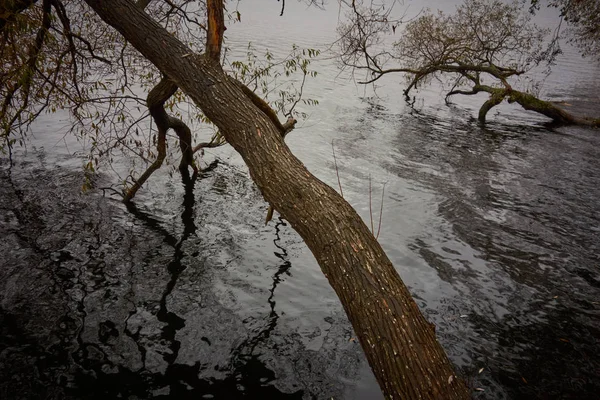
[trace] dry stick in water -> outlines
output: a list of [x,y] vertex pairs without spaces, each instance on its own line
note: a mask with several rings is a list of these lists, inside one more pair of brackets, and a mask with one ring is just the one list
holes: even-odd
[[375,235],[373,222],[372,205],[372,183],[371,174],[369,174],[369,212],[370,216],[371,232],[374,236]]
[[[372,206],[372,182],[371,175],[369,175],[369,207],[370,217],[371,231],[377,240],[380,233],[381,228],[383,208],[385,189],[387,182],[383,185],[381,202],[380,207],[380,214],[379,218],[377,234],[375,234],[373,221]],[[337,159],[335,154],[334,143],[333,139],[331,143],[335,169],[341,196],[343,197],[343,192],[337,163]]]
[[384,199],[385,187],[387,183],[388,182],[384,183],[382,190],[382,195],[380,209],[380,214],[378,228],[377,234],[374,238],[378,239],[380,233],[382,218],[383,207]]
[[332,149],[334,161],[335,171],[336,169],[336,174],[340,191],[340,194],[342,198],[344,197],[340,179],[338,167],[337,165],[337,161],[335,153],[333,140],[332,139],[331,146],[332,144]]

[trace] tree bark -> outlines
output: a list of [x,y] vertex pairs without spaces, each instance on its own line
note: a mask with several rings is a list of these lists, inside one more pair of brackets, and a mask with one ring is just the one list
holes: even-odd
[[589,126],[594,127],[600,127],[600,118],[586,118],[578,117],[560,108],[549,102],[541,100],[532,95],[514,90],[508,95],[508,103],[516,102],[521,105],[524,109],[540,113],[552,119],[556,122],[564,124]]
[[197,173],[197,168],[195,164],[193,155],[194,153],[192,143],[192,134],[190,128],[181,120],[175,117],[169,116],[170,127],[174,130],[178,137],[180,149],[182,156],[179,167],[180,171],[191,167]]
[[530,94],[515,90],[509,87],[508,89],[497,88],[485,85],[475,85],[471,91],[454,90],[448,93],[446,97],[458,94],[467,95],[473,95],[482,92],[486,92],[490,94],[490,98],[482,105],[479,111],[478,119],[481,123],[485,123],[487,114],[491,108],[499,104],[506,98],[509,103],[517,103],[527,110],[539,113],[549,118],[558,123],[568,125],[578,125],[594,127],[600,127],[600,118],[589,118],[576,116],[549,102],[541,100]]
[[425,319],[385,253],[354,209],[331,188],[311,174],[286,146],[277,127],[224,72],[215,58],[198,55],[190,56],[191,50],[126,0],[85,0],[102,19],[117,29],[135,47],[164,73],[198,105],[245,161],[252,177],[266,199],[284,217],[306,242],[341,301],[385,396],[390,399],[468,399],[470,394],[463,381],[456,377],[451,364],[436,338],[433,327]]
[[479,111],[478,119],[481,123],[485,123],[487,114],[491,108],[501,103],[504,99],[504,95],[500,93],[492,93],[490,97],[481,107]]

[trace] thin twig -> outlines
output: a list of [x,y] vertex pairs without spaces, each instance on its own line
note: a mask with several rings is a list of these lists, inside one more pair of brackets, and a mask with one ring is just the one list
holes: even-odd
[[98,189],[102,190],[103,191],[103,195],[105,198],[106,194],[106,191],[112,191],[117,195],[122,198],[124,197],[124,194],[116,189],[112,187],[99,187]]
[[382,190],[382,194],[380,210],[379,222],[378,226],[378,230],[376,235],[375,238],[378,239],[380,232],[382,220],[383,207],[384,201],[384,199],[385,187],[387,183],[388,182],[384,183]]
[[369,174],[369,211],[370,217],[371,231],[374,236],[373,214],[372,213],[372,183],[371,174]]
[[303,90],[306,80],[307,73],[305,70],[304,73],[300,89],[300,91],[296,100],[292,105],[290,109],[285,115],[291,118],[293,118],[293,117],[292,113],[297,104],[302,100]]
[[340,194],[343,199],[344,197],[338,168],[337,161],[335,153],[333,140],[332,139],[331,146],[332,144],[332,149],[334,161],[334,165],[335,167],[338,184],[340,190]]

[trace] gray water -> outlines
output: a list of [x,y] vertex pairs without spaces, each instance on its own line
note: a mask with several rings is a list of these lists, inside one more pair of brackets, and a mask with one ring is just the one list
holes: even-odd
[[[126,208],[99,189],[83,195],[78,143],[64,134],[65,119],[55,115],[40,121],[26,150],[19,150],[13,169],[3,159],[0,175],[0,247],[3,257],[0,279],[0,398],[259,398],[376,399],[382,397],[341,306],[315,261],[297,234],[278,218],[264,227],[266,206],[236,153],[229,148],[207,152],[207,160],[219,159],[219,165],[192,184],[161,170],[139,193],[134,206]],[[437,85],[419,91],[411,107],[402,99],[400,79],[388,78],[377,91],[354,84],[324,53],[315,65],[320,75],[308,83],[306,96],[319,99],[320,106],[303,109],[311,115],[287,139],[290,148],[319,178],[337,188],[337,176],[330,145],[333,139],[344,196],[369,223],[369,180],[371,176],[374,223],[378,223],[382,187],[385,183],[380,241],[424,313],[436,326],[439,340],[470,385],[475,398],[596,398],[600,388],[599,255],[600,231],[600,141],[597,130],[547,125],[546,119],[507,104],[497,108],[484,128],[473,119],[482,98],[455,99],[455,105],[445,106]],[[322,11],[288,1],[283,18],[275,1],[240,2],[243,23],[228,28],[230,46],[244,49],[248,40],[283,55],[292,45],[323,48],[334,39],[338,13],[335,4]],[[579,113],[600,113],[600,66],[567,48],[543,86],[543,97],[566,102]],[[114,183],[110,171],[104,171],[95,182],[97,189]],[[548,12],[540,17],[543,23],[555,22]]]

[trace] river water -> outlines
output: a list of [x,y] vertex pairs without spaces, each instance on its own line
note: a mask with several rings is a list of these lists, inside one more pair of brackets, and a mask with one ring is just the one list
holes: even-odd
[[[95,179],[96,190],[82,195],[81,154],[75,139],[63,137],[67,121],[58,114],[41,119],[26,149],[18,149],[12,169],[4,158],[0,172],[0,252],[0,398],[98,398],[218,398],[378,399],[383,398],[334,292],[298,235],[279,217],[264,227],[266,206],[239,158],[230,147],[206,153],[207,160],[220,159],[219,165],[192,184],[160,170],[139,193],[134,206],[125,207],[98,188],[113,184],[115,177],[105,170]],[[310,115],[286,140],[293,151],[318,177],[336,188],[338,172],[344,196],[370,225],[370,202],[376,228],[383,197],[380,241],[426,316],[437,325],[438,338],[479,399],[538,398],[592,399],[600,392],[600,172],[599,130],[548,125],[546,119],[505,104],[494,110],[484,128],[474,118],[482,98],[457,99],[447,107],[436,84],[417,92],[412,107],[403,100],[400,79],[389,78],[374,92],[351,81],[324,52],[314,65],[320,74],[306,85],[307,96],[320,100],[319,106],[303,109]],[[293,44],[323,49],[334,40],[338,14],[335,3],[320,11],[288,0],[283,18],[277,1],[241,1],[242,23],[228,28],[230,46],[244,49],[250,37],[255,46],[283,55]],[[579,113],[600,114],[600,66],[567,48],[543,86],[543,97],[566,102]],[[539,18],[542,23],[556,23],[556,16],[545,10]],[[423,2],[431,6],[452,9],[453,2]],[[332,140],[336,151],[337,171],[333,161]],[[419,9],[409,2],[409,13]]]

